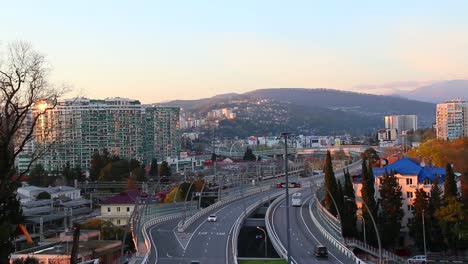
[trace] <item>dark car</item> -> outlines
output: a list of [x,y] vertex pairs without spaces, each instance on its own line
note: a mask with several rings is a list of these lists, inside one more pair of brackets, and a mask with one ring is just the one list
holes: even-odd
[[326,247],[321,245],[317,245],[315,248],[315,257],[318,258],[328,259],[328,251]]

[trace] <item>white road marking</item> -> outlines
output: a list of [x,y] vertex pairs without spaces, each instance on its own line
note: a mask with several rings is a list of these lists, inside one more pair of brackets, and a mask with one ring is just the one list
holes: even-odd
[[[321,243],[315,236],[311,231],[307,225],[307,224],[304,217],[303,216],[303,210],[302,210],[305,205],[307,204],[309,204],[305,202],[301,207],[300,214],[303,222],[307,230],[317,242],[317,243],[321,244]],[[328,253],[335,258],[339,263],[344,264],[344,263],[339,260],[335,255],[330,252]],[[306,201],[309,200],[309,203],[312,201],[311,197],[306,200]]]

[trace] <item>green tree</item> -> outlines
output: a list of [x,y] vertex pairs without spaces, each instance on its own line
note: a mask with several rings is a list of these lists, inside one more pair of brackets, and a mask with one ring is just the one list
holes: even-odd
[[28,182],[32,185],[43,187],[47,187],[50,183],[51,185],[51,178],[49,178],[48,174],[45,170],[42,164],[36,164],[31,171],[29,175],[30,180]]
[[336,202],[337,196],[338,188],[333,168],[332,162],[332,158],[330,152],[331,151],[327,151],[325,163],[324,174],[325,172],[324,181],[324,188],[328,191],[325,191],[324,205],[327,210],[332,214],[336,216],[337,214],[337,210],[333,202],[333,198]]
[[110,154],[107,149],[103,149],[102,154],[99,152],[95,152],[92,157],[90,169],[90,179],[91,181],[95,181],[99,179],[102,175],[102,171],[110,161],[111,159]]
[[132,174],[135,175],[136,180],[142,182],[147,181],[147,179],[145,175],[145,170],[143,166],[139,167],[138,167],[132,170]]
[[44,192],[39,193],[36,198],[38,200],[42,200],[51,199],[51,195],[47,192],[44,191]]
[[[415,198],[413,203],[414,211],[414,217],[411,224],[409,226],[411,236],[415,242],[415,244],[419,249],[423,249],[423,230],[424,230],[422,222],[424,216],[424,221],[428,220],[429,212],[429,198],[426,192],[422,188],[415,191]],[[429,229],[425,227],[425,235],[427,239],[429,235]]]
[[444,200],[450,197],[457,197],[457,189],[455,177],[455,174],[451,165],[452,164],[447,163],[446,166],[446,171],[444,187]]
[[457,248],[457,244],[461,239],[462,230],[462,226],[467,215],[467,211],[463,208],[463,204],[454,197],[450,196],[445,199],[445,206],[442,207],[436,210],[435,215],[437,219],[441,224],[443,228],[444,236],[449,247],[453,249]]
[[[363,202],[368,206],[362,206],[362,214],[365,220],[366,225],[367,241],[373,245],[377,245],[377,238],[370,214],[371,214],[377,222],[377,207],[375,199],[375,192],[374,181],[375,181],[372,168],[370,165],[368,167],[368,161],[365,159],[363,159],[361,172],[362,174],[362,182],[361,195]],[[370,209],[368,211],[367,207]]]
[[379,188],[380,197],[379,202],[380,207],[378,220],[380,232],[381,232],[382,246],[386,248],[395,246],[399,238],[398,234],[400,233],[401,223],[404,213],[402,207],[402,187],[399,185],[397,177],[392,173],[385,173]]
[[161,165],[159,169],[159,175],[160,177],[167,176],[171,176],[171,169],[167,161],[162,161]]
[[150,170],[149,172],[149,176],[153,178],[158,176],[158,166],[157,159],[152,159],[151,164]]
[[74,177],[73,171],[70,165],[70,163],[71,162],[67,161],[65,166],[62,170],[62,176],[67,186],[73,183]]
[[380,158],[377,152],[374,148],[368,148],[361,154],[361,158],[364,160],[368,160],[369,162],[369,166],[371,166],[377,162]]
[[432,183],[428,207],[429,213],[428,218],[427,225],[430,231],[430,236],[428,240],[427,246],[431,251],[436,252],[444,249],[444,242],[443,244],[444,239],[440,223],[435,214],[438,209],[442,206],[442,193],[441,189],[439,185],[439,178],[436,176]]
[[344,200],[344,206],[342,219],[343,229],[343,237],[355,237],[357,232],[356,228],[357,222],[356,211],[357,213],[357,207],[355,201],[355,195],[351,177],[349,170],[344,173],[345,179],[345,183],[343,192]]
[[245,161],[256,161],[256,157],[253,153],[253,150],[249,147],[247,147],[243,157],[244,162]]

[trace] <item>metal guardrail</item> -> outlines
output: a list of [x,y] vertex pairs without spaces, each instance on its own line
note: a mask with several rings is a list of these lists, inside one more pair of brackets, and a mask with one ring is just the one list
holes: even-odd
[[[378,256],[378,248],[376,248],[356,239],[345,239],[345,242],[348,246],[355,247],[367,252],[371,252],[373,255]],[[407,263],[407,260],[395,254],[384,249],[382,251],[382,256],[398,263],[403,263],[401,264]]]
[[[309,213],[312,220],[316,226],[322,234],[328,240],[339,250],[349,258],[353,261],[353,263],[359,264],[363,264],[367,262],[365,262],[357,257],[356,255],[341,242],[339,241],[329,233],[323,227],[319,222],[315,216],[314,216],[312,208],[312,199],[309,204]],[[315,203],[319,203],[319,202],[316,195],[314,195]]]
[[284,259],[287,259],[287,251],[280,241],[274,228],[272,227],[270,218],[274,209],[271,209],[277,207],[285,197],[287,195],[283,194],[273,201],[268,208],[267,211],[265,215],[265,223],[267,231],[270,237],[270,240],[274,248],[278,254],[278,255]]
[[246,209],[246,213],[240,216],[236,222],[233,228],[233,235],[231,239],[233,260],[234,264],[238,264],[237,255],[238,257],[238,250],[237,243],[238,237],[240,232],[241,224],[245,219],[248,215],[249,215],[257,208],[262,204],[280,195],[282,191],[278,191],[256,202],[250,206]]

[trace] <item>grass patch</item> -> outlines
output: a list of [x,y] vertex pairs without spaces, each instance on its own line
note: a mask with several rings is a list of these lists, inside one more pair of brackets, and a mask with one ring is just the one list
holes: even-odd
[[238,260],[239,264],[285,264],[288,262],[282,259],[277,259],[279,260]]

